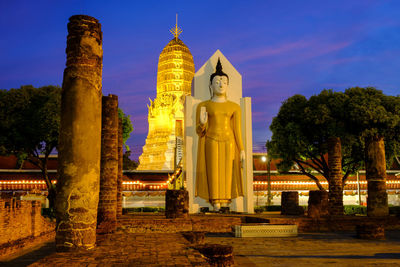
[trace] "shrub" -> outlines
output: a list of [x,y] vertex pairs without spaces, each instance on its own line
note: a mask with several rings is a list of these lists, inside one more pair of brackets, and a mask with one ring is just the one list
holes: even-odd
[[345,205],[344,208],[344,214],[347,215],[366,215],[367,213],[367,207],[358,205]]
[[164,212],[165,210],[165,208],[163,207],[140,207],[138,208],[124,208],[123,211],[124,214],[128,213],[141,212],[151,212],[155,213],[160,212]]

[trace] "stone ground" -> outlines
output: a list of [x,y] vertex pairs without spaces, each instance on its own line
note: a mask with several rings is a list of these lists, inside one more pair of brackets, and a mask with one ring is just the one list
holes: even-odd
[[[205,243],[228,244],[233,246],[236,266],[348,266],[400,266],[400,231],[387,231],[386,240],[379,241],[355,239],[352,233],[315,233],[301,234],[295,238],[236,238],[228,234],[206,234]],[[55,253],[54,242],[49,242],[37,247],[5,259],[0,259],[0,266],[207,266],[206,262],[198,252],[192,248],[191,244],[183,238],[181,234],[166,234],[162,233],[142,234],[129,234],[117,233],[98,237],[98,246],[89,252]]]

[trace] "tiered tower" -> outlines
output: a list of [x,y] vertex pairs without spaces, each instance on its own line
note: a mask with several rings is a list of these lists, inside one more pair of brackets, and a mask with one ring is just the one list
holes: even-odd
[[176,23],[175,27],[169,31],[175,36],[164,48],[159,57],[157,77],[157,95],[153,102],[150,98],[148,117],[149,130],[146,142],[143,148],[143,152],[139,159],[139,163],[138,170],[173,170],[179,162],[182,156],[184,117],[183,109],[185,95],[186,96],[191,94],[191,84],[194,74],[194,64],[192,55],[187,47],[178,37],[182,31]]

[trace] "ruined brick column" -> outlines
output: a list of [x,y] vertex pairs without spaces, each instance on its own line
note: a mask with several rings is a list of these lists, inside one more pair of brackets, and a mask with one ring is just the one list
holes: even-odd
[[117,189],[118,167],[118,97],[115,95],[110,95],[108,96],[103,96],[102,101],[102,120],[101,143],[101,154],[100,177],[100,189],[98,210],[97,225],[98,233],[110,233],[114,231],[116,227],[117,205]]
[[187,190],[183,189],[179,190],[168,190],[166,191],[165,200],[166,204],[165,212],[166,218],[188,218],[189,214],[188,215],[189,209],[189,195]]
[[281,195],[281,214],[284,215],[300,215],[304,213],[303,208],[299,206],[299,195],[297,191],[283,191]]
[[384,141],[383,137],[374,137],[366,140],[365,162],[366,168],[366,177],[368,185],[367,211],[367,215],[372,217],[383,216],[389,216],[388,199],[386,189],[386,167],[385,152]]
[[119,118],[118,123],[119,127],[118,128],[118,170],[117,191],[117,217],[121,217],[122,215],[122,198],[123,184],[122,186],[123,178],[123,129],[122,118]]
[[328,210],[328,192],[321,190],[311,190],[309,191],[308,210],[308,217],[310,217],[316,219],[329,215]]
[[96,225],[99,190],[101,134],[102,58],[103,54],[101,25],[95,18],[84,15],[76,15],[69,18],[68,29],[67,46],[66,50],[67,60],[62,86],[61,117],[58,153],[58,174],[57,195],[55,204],[57,221],[56,246],[58,251],[64,251],[78,249],[90,249],[94,247],[96,242]]
[[342,161],[341,142],[340,138],[336,137],[332,137],[328,139],[328,164],[330,172],[329,173],[329,214],[332,216],[338,216],[343,215],[343,194],[342,171]]

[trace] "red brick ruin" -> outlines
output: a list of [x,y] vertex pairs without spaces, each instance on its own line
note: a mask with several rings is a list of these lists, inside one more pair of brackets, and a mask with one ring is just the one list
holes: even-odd
[[95,18],[84,15],[76,15],[69,18],[68,29],[67,46],[66,51],[67,59],[62,88],[61,113],[61,121],[58,152],[59,152],[59,164],[58,168],[59,180],[57,184],[56,213],[57,222],[56,241],[56,247],[58,251],[64,251],[80,249],[92,249],[96,243],[97,210],[99,194],[100,159],[101,145],[101,115],[102,85],[102,60],[103,56],[101,24]]
[[384,141],[383,137],[374,137],[376,138],[371,138],[366,141],[366,152],[365,157],[366,173],[366,177],[368,184],[367,212],[367,215],[371,217],[376,217],[385,216],[389,215],[388,202],[388,198],[386,188],[386,167],[385,152]]
[[97,222],[98,233],[110,233],[115,231],[117,220],[117,190],[118,168],[118,130],[119,126],[118,113],[118,97],[114,95],[107,96],[103,96],[102,101],[102,121],[101,144],[100,184],[100,189]]
[[117,218],[120,218],[122,215],[122,204],[123,178],[123,129],[122,118],[119,118],[118,121],[118,169],[117,190]]
[[328,154],[329,178],[329,214],[333,216],[338,216],[343,215],[343,194],[342,171],[342,161],[341,142],[340,138],[336,137],[332,137],[328,139]]

